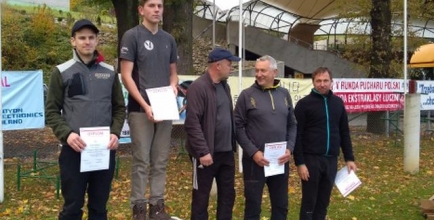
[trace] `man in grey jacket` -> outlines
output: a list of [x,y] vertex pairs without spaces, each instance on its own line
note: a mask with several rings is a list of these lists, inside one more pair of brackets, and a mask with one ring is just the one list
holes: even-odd
[[[275,59],[270,56],[263,56],[256,61],[255,68],[255,73],[256,81],[252,86],[242,91],[237,101],[234,114],[236,127],[237,140],[243,150],[243,156],[242,161],[243,169],[244,191],[245,202],[244,219],[255,220],[260,219],[262,197],[264,185],[267,184],[269,191],[271,203],[271,220],[281,220],[286,219],[288,208],[288,189],[289,161],[291,153],[294,148],[296,136],[296,122],[293,109],[292,101],[288,90],[279,86],[280,81],[275,79],[277,72],[277,64]],[[277,175],[265,177],[264,170],[264,166],[268,166],[270,162],[264,155],[264,150],[266,143],[286,142],[286,152],[278,158],[279,164],[284,166],[284,173]]]
[[[46,104],[46,122],[51,128],[63,146],[59,158],[59,162],[62,194],[64,201],[62,210],[59,214],[59,219],[77,220],[82,219],[84,201],[86,191],[88,195],[88,219],[107,219],[107,213],[106,204],[108,200],[115,167],[115,153],[119,143],[118,139],[125,119],[125,105],[120,82],[117,74],[113,72],[113,67],[104,62],[102,57],[95,49],[98,42],[98,28],[87,19],[81,19],[74,24],[71,34],[71,43],[74,49],[72,59],[55,67],[51,76]],[[110,127],[110,139],[107,147],[110,151],[109,166],[108,170],[101,170],[86,172],[80,172],[80,166],[81,152],[87,147],[80,135],[80,127],[99,127],[104,126]]]

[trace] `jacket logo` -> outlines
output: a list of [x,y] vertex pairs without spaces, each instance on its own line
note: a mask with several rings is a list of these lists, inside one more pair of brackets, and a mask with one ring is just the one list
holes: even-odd
[[95,73],[95,77],[98,79],[106,79],[110,78],[110,73]]
[[120,51],[121,54],[128,54],[129,51],[127,47],[122,47]]
[[144,42],[144,47],[148,50],[150,51],[154,49],[154,45],[151,41],[147,40]]
[[287,97],[284,98],[285,106],[288,107],[289,107],[289,103]]
[[252,97],[251,96],[250,100],[252,107],[256,108],[256,102],[254,98]]

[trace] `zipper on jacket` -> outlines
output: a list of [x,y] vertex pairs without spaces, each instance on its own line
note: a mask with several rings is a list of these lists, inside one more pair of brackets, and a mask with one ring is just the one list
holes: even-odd
[[271,90],[268,90],[269,95],[271,100],[272,108],[273,112],[275,109],[275,105],[273,96],[271,92]]
[[325,107],[326,113],[326,120],[327,126],[326,124],[327,134],[327,143],[326,154],[325,154],[326,156],[329,155],[330,141],[330,122],[328,106],[327,97],[323,96],[324,100]]

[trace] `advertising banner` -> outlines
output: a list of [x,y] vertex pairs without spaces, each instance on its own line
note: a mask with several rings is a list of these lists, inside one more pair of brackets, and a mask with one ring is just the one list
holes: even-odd
[[[332,88],[333,92],[343,100],[347,111],[351,113],[379,111],[391,111],[402,110],[404,107],[404,80],[400,79],[383,79],[361,78],[339,78],[333,79]],[[288,89],[291,95],[294,107],[299,100],[309,94],[313,87],[311,79],[281,78],[280,85],[284,88]],[[185,97],[188,92],[188,86],[199,76],[187,75],[179,75],[178,95],[177,99],[180,117],[180,120],[173,121],[173,124],[183,124],[185,119],[185,109],[187,104]],[[428,81],[417,81],[417,92],[421,94],[421,110],[434,110],[434,82]],[[251,86],[255,81],[255,77],[242,77],[241,82],[241,89],[239,88],[240,82],[238,76],[230,76],[228,80],[231,90],[234,106],[237,100],[239,92]],[[126,122],[121,136],[125,138],[129,137],[129,130]],[[128,93],[124,88],[125,97]]]
[[45,124],[44,101],[43,81],[42,70],[37,70],[35,71],[2,71],[1,81],[2,91],[2,129],[5,130],[33,129],[38,128],[44,128]]
[[432,81],[417,81],[417,90],[416,92],[421,94],[421,110],[434,110],[434,82]]
[[402,110],[404,106],[404,87],[403,80],[399,79],[379,79],[357,78],[342,78],[338,79],[335,79],[332,85],[332,89],[335,95],[339,96],[344,101],[347,112],[359,112],[382,111],[391,111]]
[[[309,94],[312,88],[312,83],[311,79],[301,79],[287,78],[279,79],[281,87],[288,89],[290,93],[294,106],[300,99]],[[251,86],[255,81],[255,77],[242,77],[242,87],[240,91],[239,86],[239,80],[238,76],[232,76],[228,78],[228,83],[230,86],[234,104],[235,105],[239,92]]]

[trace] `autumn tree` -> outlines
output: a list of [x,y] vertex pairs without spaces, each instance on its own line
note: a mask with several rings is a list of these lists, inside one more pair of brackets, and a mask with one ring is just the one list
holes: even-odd
[[179,59],[177,65],[178,69],[178,73],[184,75],[194,75],[193,66],[193,59],[192,61],[193,51],[192,25],[193,17],[193,0],[165,0],[165,11],[163,21],[163,29],[172,34],[175,38],[178,45],[178,51]]
[[42,69],[44,73],[44,82],[48,82],[51,71],[54,66],[69,59],[71,55],[70,32],[60,25],[54,24],[54,16],[51,10],[44,5],[33,8],[31,14],[24,10],[17,10],[3,3],[2,8],[2,42],[7,42],[2,45],[2,68],[5,70],[21,70]]
[[[120,44],[123,35],[127,30],[135,26],[139,23],[138,14],[138,0],[110,0],[113,4],[115,10],[115,14],[117,22],[117,26],[118,52],[119,54]],[[120,68],[119,70],[120,65],[116,65],[118,66],[118,72],[120,72]]]
[[[370,12],[371,38],[372,45],[370,52],[370,67],[368,75],[369,78],[386,78],[390,76],[389,72],[391,60],[391,24],[392,20],[390,4],[390,0],[372,0],[372,6]],[[378,123],[384,115],[384,112],[369,112],[367,119],[367,132],[382,133],[385,127],[384,123]]]
[[[339,10],[340,12],[339,17],[343,19],[348,18],[362,26],[366,24],[370,25],[370,32],[365,32],[359,33],[357,28],[346,30],[351,39],[343,51],[344,57],[363,66],[368,66],[367,78],[401,78],[403,74],[403,10],[403,5],[402,1],[381,0],[361,0],[356,4],[349,4],[344,0],[338,0]],[[416,20],[428,20],[427,15],[432,14],[431,10],[426,10],[426,5],[422,4],[420,0],[409,0],[408,7],[409,18]],[[381,123],[383,120],[385,112],[369,112],[367,120],[367,131],[375,133],[382,133],[385,129],[385,123]],[[427,42],[425,39],[418,37],[416,32],[410,29],[407,35],[409,40],[408,45],[410,51]],[[396,24],[394,28],[391,27],[394,22]]]

